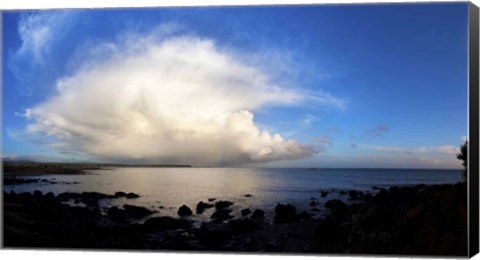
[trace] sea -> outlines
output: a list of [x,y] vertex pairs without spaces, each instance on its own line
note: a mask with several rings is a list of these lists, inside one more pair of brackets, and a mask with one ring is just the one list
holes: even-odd
[[[44,193],[52,192],[56,195],[66,192],[98,192],[113,195],[116,191],[133,192],[141,196],[136,199],[123,198],[102,200],[99,205],[104,209],[113,206],[121,207],[126,204],[142,206],[155,211],[154,216],[176,216],[179,206],[186,205],[194,211],[198,201],[213,203],[222,200],[234,202],[231,208],[233,215],[239,216],[242,209],[263,209],[268,219],[273,216],[275,206],[280,203],[294,205],[298,212],[305,211],[319,217],[325,213],[324,202],[333,199],[339,199],[351,204],[349,196],[342,191],[356,190],[373,194],[381,188],[396,186],[447,184],[461,182],[463,178],[462,170],[393,169],[309,169],[275,168],[145,168],[122,167],[88,171],[86,175],[53,175],[31,176],[24,178],[35,178],[46,179],[55,183],[40,182],[36,183],[4,186],[4,191],[18,193],[38,190]],[[192,218],[198,221],[207,221],[215,209],[211,208],[200,214],[195,214]],[[322,190],[326,196],[321,196]]]

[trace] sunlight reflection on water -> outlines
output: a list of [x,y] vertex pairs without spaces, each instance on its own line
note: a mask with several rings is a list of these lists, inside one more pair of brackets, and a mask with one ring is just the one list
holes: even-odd
[[[102,201],[103,206],[130,204],[144,206],[157,211],[157,215],[163,215],[176,216],[177,208],[184,204],[188,206],[194,211],[196,206],[199,201],[207,202],[210,197],[219,200],[229,200],[235,203],[232,207],[234,214],[239,215],[240,210],[248,207],[251,209],[260,208],[265,210],[267,217],[271,217],[274,208],[277,203],[292,203],[300,210],[310,210],[310,198],[315,197],[320,203],[320,210],[325,201],[334,198],[348,199],[344,195],[340,195],[338,191],[353,189],[371,191],[372,186],[385,187],[398,185],[456,183],[462,180],[462,170],[418,170],[326,169],[315,170],[301,169],[265,169],[243,168],[114,168],[110,169],[93,171],[85,175],[47,175],[33,178],[55,179],[58,184],[37,183],[3,187],[5,191],[28,192],[36,190],[58,194],[64,192],[78,192],[91,191],[112,194],[118,191],[132,192],[142,195],[136,200],[120,199]],[[214,210],[209,208],[205,213],[194,217],[200,220],[207,220]],[[320,190],[329,190],[327,198],[321,198]],[[79,182],[79,184],[62,184],[62,182]],[[245,197],[250,193],[253,197]]]

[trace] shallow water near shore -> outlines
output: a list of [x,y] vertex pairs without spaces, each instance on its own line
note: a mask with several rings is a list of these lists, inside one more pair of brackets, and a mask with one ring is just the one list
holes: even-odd
[[[140,198],[134,200],[122,199],[104,200],[101,206],[105,207],[129,204],[143,206],[156,211],[155,215],[164,216],[177,216],[178,207],[185,204],[193,210],[199,201],[208,202],[208,199],[227,200],[234,202],[232,209],[234,215],[240,215],[240,211],[245,208],[253,209],[258,208],[265,210],[267,218],[272,218],[273,209],[277,203],[290,203],[296,206],[299,211],[307,211],[317,216],[323,213],[323,205],[325,201],[336,198],[348,201],[348,195],[341,194],[340,191],[357,190],[374,193],[378,189],[373,189],[374,186],[380,188],[421,184],[425,185],[456,183],[462,181],[462,170],[423,170],[389,169],[266,169],[240,168],[132,168],[128,167],[89,171],[86,175],[49,175],[25,177],[47,179],[57,183],[36,183],[4,186],[4,191],[31,192],[35,190],[57,194],[65,192],[96,192],[112,194],[118,191],[133,192],[139,194]],[[208,220],[214,208],[206,210],[203,214],[195,214],[192,218],[196,220]],[[310,202],[313,197],[318,203],[318,211],[313,211]],[[320,191],[328,191],[327,195],[322,197]]]

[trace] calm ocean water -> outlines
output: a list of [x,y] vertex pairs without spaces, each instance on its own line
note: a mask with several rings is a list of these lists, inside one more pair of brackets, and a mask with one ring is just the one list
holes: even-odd
[[[196,204],[200,201],[207,201],[210,197],[219,200],[229,200],[235,203],[233,207],[234,213],[238,213],[242,208],[260,208],[265,210],[268,218],[273,213],[273,209],[277,203],[292,203],[300,210],[311,210],[309,204],[312,197],[318,199],[320,212],[325,201],[336,198],[347,201],[347,196],[339,194],[340,190],[349,190],[353,189],[374,192],[372,186],[383,187],[423,184],[433,184],[456,183],[462,181],[462,170],[416,170],[382,169],[272,169],[234,168],[114,168],[106,170],[91,171],[85,175],[50,175],[31,177],[55,180],[57,184],[38,183],[9,186],[4,186],[4,191],[27,192],[37,190],[54,193],[91,191],[112,194],[118,191],[132,192],[142,195],[136,200],[117,199],[104,201],[102,206],[107,207],[112,205],[121,206],[127,203],[146,207],[156,210],[158,215],[176,216],[177,208],[184,204],[188,206],[194,211]],[[199,220],[207,220],[211,212],[207,211],[203,214],[194,217]],[[321,190],[330,192],[325,198],[321,198],[320,194]],[[64,182],[78,182],[78,184],[61,184]],[[249,193],[253,197],[245,197]]]

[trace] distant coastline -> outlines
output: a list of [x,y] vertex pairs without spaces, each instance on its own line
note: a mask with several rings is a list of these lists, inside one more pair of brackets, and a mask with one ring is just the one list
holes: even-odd
[[[66,162],[46,162],[24,161],[7,161],[3,160],[3,176],[9,177],[20,176],[31,176],[57,174],[63,175],[80,174],[84,174],[89,170],[101,170],[118,167],[131,168],[213,168],[218,168],[216,167],[201,166],[199,167],[186,164],[133,164],[111,163],[94,163],[84,162],[80,163]],[[431,170],[442,171],[450,171],[461,170],[463,169],[429,168],[348,168],[313,167],[306,167],[298,169],[305,169],[310,171],[329,170],[398,170],[422,170],[427,171]],[[265,167],[268,168],[278,168],[276,167]],[[249,167],[239,167],[242,168],[251,168]],[[296,167],[290,167],[296,169]]]
[[113,167],[140,167],[163,168],[191,168],[191,165],[173,164],[121,164],[99,163],[71,163],[49,162],[13,161],[3,161],[3,176],[9,177],[20,176],[33,176],[38,175],[61,174],[65,175],[76,174],[85,174],[89,170],[100,170]]

